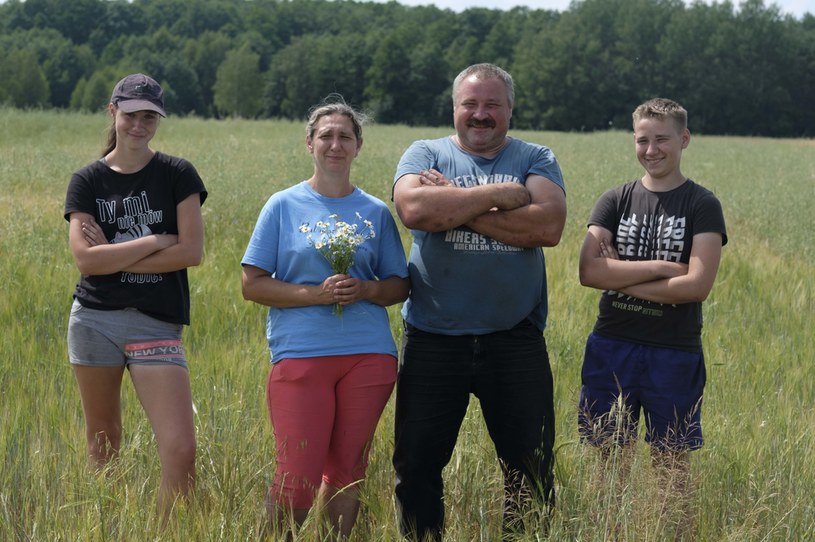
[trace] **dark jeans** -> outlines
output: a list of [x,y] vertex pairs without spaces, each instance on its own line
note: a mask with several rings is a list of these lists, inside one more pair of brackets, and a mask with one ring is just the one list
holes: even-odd
[[519,499],[527,490],[549,507],[554,505],[553,449],[555,433],[552,376],[545,342],[541,332],[530,322],[526,320],[510,330],[483,335],[447,336],[424,332],[406,324],[402,347],[402,363],[397,380],[395,420],[395,446],[393,460],[396,473],[396,494],[402,532],[407,537],[420,540],[429,534],[435,540],[441,540],[444,522],[443,488],[442,471],[451,458],[471,393],[478,397],[489,434],[494,443],[505,478],[504,528],[509,528],[512,521],[530,501],[529,497]]

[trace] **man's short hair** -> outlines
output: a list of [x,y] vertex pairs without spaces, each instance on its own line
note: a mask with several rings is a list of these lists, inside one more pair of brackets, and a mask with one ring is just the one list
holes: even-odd
[[509,108],[513,107],[515,94],[514,89],[514,83],[511,75],[500,67],[496,65],[488,63],[481,63],[472,65],[464,69],[454,80],[452,90],[452,98],[454,105],[459,86],[462,81],[469,77],[474,76],[479,79],[490,79],[494,78],[502,81],[506,86]]

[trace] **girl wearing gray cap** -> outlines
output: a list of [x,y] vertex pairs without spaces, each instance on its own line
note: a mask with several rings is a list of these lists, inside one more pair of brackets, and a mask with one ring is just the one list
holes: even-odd
[[122,430],[120,389],[125,369],[129,370],[136,393],[154,430],[161,464],[161,479],[158,497],[158,512],[165,518],[177,496],[188,494],[194,486],[196,446],[188,369],[182,339],[182,328],[191,321],[187,267],[198,265],[202,259],[204,234],[201,209],[208,193],[195,168],[188,161],[153,150],[149,145],[158,128],[160,117],[166,116],[162,89],[155,80],[141,73],[124,77],[114,88],[108,108],[112,121],[107,145],[100,159],[72,174],[67,193],[64,216],[69,223],[69,245],[81,275],[75,289],[68,330],[68,354],[78,383],[85,419],[89,463],[100,468],[119,453]]

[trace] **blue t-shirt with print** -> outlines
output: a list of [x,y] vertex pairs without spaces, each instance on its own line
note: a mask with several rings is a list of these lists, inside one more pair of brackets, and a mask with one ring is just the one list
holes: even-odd
[[[364,241],[357,249],[349,275],[364,280],[386,279],[393,276],[406,277],[407,273],[404,250],[393,217],[385,203],[357,188],[348,196],[340,198],[323,197],[304,181],[270,197],[261,212],[241,263],[266,270],[279,280],[289,283],[318,285],[334,273],[328,261],[313,245],[304,229],[312,230],[320,222],[332,224],[336,220],[358,225],[358,233],[364,229],[366,220],[371,222],[375,236]],[[334,305],[321,305],[287,308],[269,307],[266,333],[273,363],[282,359],[370,353],[397,355],[385,307],[366,301],[360,301],[343,307],[342,316],[334,315]],[[317,240],[319,234],[312,231],[312,239]]]
[[[505,244],[477,233],[464,225],[444,232],[429,232],[414,230],[408,265],[411,281],[411,293],[402,310],[403,316],[408,323],[422,330],[445,335],[483,334],[509,329],[528,317],[541,331],[545,327],[547,315],[547,288],[544,253],[540,248],[521,248]],[[456,185],[465,189],[483,184],[513,182],[525,185],[527,177],[532,174],[544,176],[564,189],[561,170],[552,151],[545,146],[512,139],[496,157],[488,159],[462,151],[450,137],[433,140],[421,140],[412,144],[403,155],[397,168],[394,185],[402,176],[433,168],[441,172]]]

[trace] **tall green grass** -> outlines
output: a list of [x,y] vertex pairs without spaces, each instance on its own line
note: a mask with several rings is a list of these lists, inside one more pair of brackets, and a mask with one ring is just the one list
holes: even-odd
[[[0,110],[0,437],[0,540],[245,540],[254,538],[263,517],[262,501],[274,467],[272,436],[264,407],[264,384],[269,367],[264,335],[264,309],[241,300],[239,262],[260,208],[270,194],[311,175],[302,123],[166,119],[153,143],[157,149],[188,158],[197,166],[211,194],[204,208],[207,238],[205,263],[191,271],[193,324],[185,333],[196,412],[199,490],[193,503],[181,506],[168,528],[162,532],[153,513],[159,469],[152,434],[128,382],[123,388],[125,434],[121,459],[100,476],[86,470],[81,403],[66,356],[65,335],[72,290],[78,275],[67,247],[67,225],[61,214],[69,173],[98,157],[107,123],[105,116]],[[704,336],[709,376],[702,416],[707,446],[692,456],[698,539],[730,541],[807,540],[815,533],[815,386],[812,374],[815,245],[811,241],[815,195],[815,144],[810,140],[777,140],[695,136],[683,159],[683,172],[713,190],[723,202],[730,237],[715,288],[706,303]],[[654,486],[645,445],[638,446],[631,477],[622,489],[597,476],[597,457],[577,442],[576,411],[583,344],[595,318],[598,293],[578,286],[577,257],[591,206],[604,189],[639,176],[629,133],[574,134],[521,132],[513,135],[549,145],[557,153],[567,179],[569,216],[562,244],[546,251],[550,288],[550,322],[546,334],[556,380],[558,505],[549,531],[551,540],[670,540],[676,527],[672,514],[662,512],[660,488]],[[500,534],[501,480],[490,441],[473,401],[451,464],[445,471],[449,540],[496,540]],[[392,540],[398,538],[390,461],[393,411],[388,405],[376,436],[354,540]],[[393,170],[403,150],[415,139],[445,135],[451,130],[370,125],[353,176],[355,183],[389,203]],[[400,337],[398,311],[390,310],[395,336]],[[301,539],[314,540],[315,525],[309,522]],[[538,540],[544,535],[532,528],[524,540]]]

